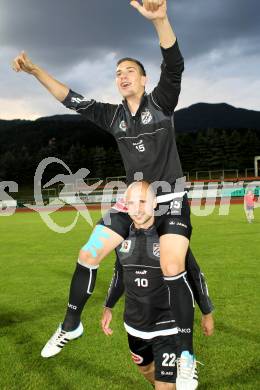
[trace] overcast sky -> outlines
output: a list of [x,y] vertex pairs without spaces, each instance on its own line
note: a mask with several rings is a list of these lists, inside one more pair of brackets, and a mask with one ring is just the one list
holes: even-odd
[[[151,23],[145,19],[129,4],[129,0],[0,0],[0,119],[22,118],[33,119],[38,117],[70,112],[57,103],[32,76],[13,72],[9,63],[21,50],[25,50],[34,62],[39,64],[55,77],[83,95],[100,101],[119,102],[121,99],[116,90],[114,79],[116,59],[125,56],[133,56],[139,58],[145,65],[149,77],[148,92],[158,80],[161,59],[157,38]],[[180,47],[185,59],[185,70],[178,108],[182,108],[198,102],[225,102],[237,107],[260,110],[260,21],[260,0],[168,0],[168,13],[178,38]]]

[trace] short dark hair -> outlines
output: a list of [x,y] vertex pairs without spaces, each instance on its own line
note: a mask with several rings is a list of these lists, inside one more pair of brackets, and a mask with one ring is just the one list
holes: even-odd
[[144,76],[146,76],[146,72],[144,67],[142,63],[136,59],[129,57],[125,57],[118,60],[117,65],[118,67],[122,62],[129,61],[136,63],[139,67],[141,71],[141,74]]

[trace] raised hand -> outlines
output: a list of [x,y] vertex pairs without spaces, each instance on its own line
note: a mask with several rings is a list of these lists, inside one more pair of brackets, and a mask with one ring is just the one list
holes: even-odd
[[34,76],[53,96],[58,100],[62,102],[65,99],[69,92],[69,88],[64,84],[55,79],[39,66],[33,63],[24,51],[23,51],[13,60],[12,65],[13,70],[17,72],[25,72]]
[[19,72],[23,71],[27,73],[32,74],[35,69],[36,69],[36,65],[32,63],[32,62],[24,51],[22,51],[13,61],[12,63],[12,67],[14,71]]
[[130,4],[139,11],[140,14],[149,20],[154,20],[165,19],[167,14],[167,7],[166,0],[144,0],[142,1],[143,5],[138,1],[131,1]]

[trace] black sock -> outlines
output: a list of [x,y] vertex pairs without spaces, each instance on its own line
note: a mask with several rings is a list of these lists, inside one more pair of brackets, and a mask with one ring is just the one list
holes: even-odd
[[193,353],[193,332],[194,310],[195,303],[194,302],[193,293],[187,280],[186,271],[178,275],[172,277],[168,277],[164,276],[165,281],[168,286],[170,292],[171,306],[172,311],[177,325],[179,329],[180,338],[181,346],[181,350],[187,350],[191,353]]
[[77,328],[80,322],[81,314],[86,303],[88,299],[91,295],[94,289],[96,279],[97,271],[98,266],[84,266],[78,263],[77,262],[76,268],[73,275],[70,288],[69,299],[67,310],[64,321],[62,325],[62,329],[66,331],[71,331]]

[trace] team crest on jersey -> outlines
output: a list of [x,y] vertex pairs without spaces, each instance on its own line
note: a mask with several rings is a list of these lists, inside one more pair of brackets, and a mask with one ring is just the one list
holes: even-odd
[[147,124],[151,122],[152,120],[152,116],[151,112],[147,109],[145,111],[141,113],[141,120],[143,124]]
[[123,120],[121,121],[119,126],[122,131],[126,131],[127,129],[127,123]]
[[131,246],[131,240],[124,240],[122,243],[121,247],[119,251],[123,253],[129,253]]
[[160,248],[159,243],[153,243],[153,253],[156,257],[160,257]]

